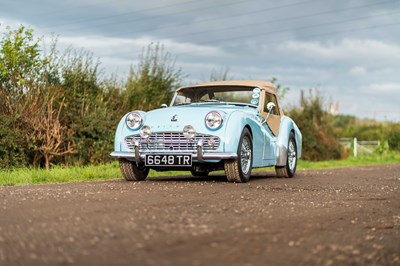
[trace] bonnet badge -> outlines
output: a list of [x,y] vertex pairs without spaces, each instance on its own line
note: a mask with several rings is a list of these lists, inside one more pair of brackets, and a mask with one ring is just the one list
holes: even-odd
[[178,119],[178,115],[175,114],[171,119],[171,122],[176,122]]

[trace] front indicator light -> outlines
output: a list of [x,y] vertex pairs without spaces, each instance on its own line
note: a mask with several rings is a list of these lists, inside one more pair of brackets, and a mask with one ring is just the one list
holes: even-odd
[[183,135],[189,140],[194,138],[196,133],[196,131],[193,126],[189,125],[186,125],[183,129]]
[[151,131],[149,126],[147,125],[145,125],[145,127],[144,125],[140,131],[140,134],[141,138],[146,139],[148,139],[151,135]]

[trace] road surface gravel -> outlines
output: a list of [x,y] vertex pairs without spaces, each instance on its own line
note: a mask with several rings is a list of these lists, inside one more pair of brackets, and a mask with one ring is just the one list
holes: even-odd
[[46,185],[0,187],[0,265],[225,265],[400,265],[400,164],[319,170],[298,171],[297,177],[290,179],[276,178],[273,171],[254,174],[248,184],[227,183],[224,176],[211,176],[207,178],[179,177],[163,177],[135,183],[122,180]]

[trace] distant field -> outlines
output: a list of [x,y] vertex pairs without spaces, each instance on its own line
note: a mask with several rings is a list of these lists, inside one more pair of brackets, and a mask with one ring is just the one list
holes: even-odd
[[[78,167],[55,167],[47,171],[43,169],[27,169],[29,168],[10,170],[0,170],[0,185],[6,186],[51,183],[82,182],[96,180],[105,180],[122,178],[117,161],[109,164],[92,166]],[[312,162],[300,160],[298,164],[298,170],[332,168],[354,166],[376,164],[391,164],[395,163],[400,164],[400,153],[388,153],[383,155],[367,155],[356,157],[358,158],[350,157],[345,160],[337,160],[317,162]],[[190,175],[190,172],[173,171],[165,172],[159,172],[151,171],[148,177],[167,176]],[[260,168],[262,169],[255,169],[254,172],[259,172],[266,169]],[[272,170],[274,168],[266,168]]]

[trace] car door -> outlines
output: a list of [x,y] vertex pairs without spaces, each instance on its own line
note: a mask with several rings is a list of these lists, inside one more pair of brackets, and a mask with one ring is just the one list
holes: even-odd
[[269,111],[267,109],[267,104],[272,101],[275,105],[267,119],[266,124],[269,128],[273,134],[273,135],[278,137],[281,120],[281,114],[279,106],[277,100],[276,95],[267,91],[265,91],[263,108],[262,111],[262,116],[266,119]]

